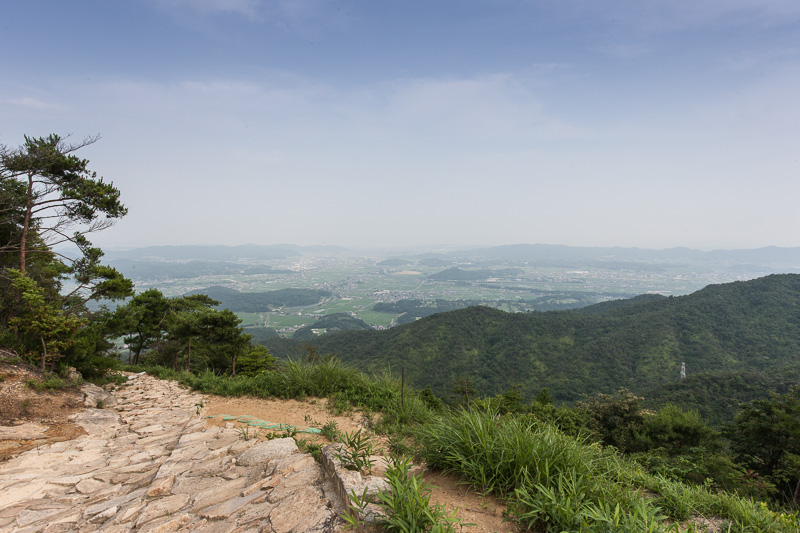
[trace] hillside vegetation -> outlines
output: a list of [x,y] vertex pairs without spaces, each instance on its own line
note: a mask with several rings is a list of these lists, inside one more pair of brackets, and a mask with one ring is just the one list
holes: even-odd
[[[480,395],[493,396],[518,385],[523,397],[530,398],[546,387],[556,402],[573,402],[585,394],[610,393],[624,387],[653,399],[673,394],[684,407],[696,407],[711,421],[731,420],[737,402],[765,396],[771,391],[785,392],[796,379],[800,365],[795,355],[800,352],[800,274],[773,275],[751,281],[714,285],[682,297],[647,296],[601,304],[576,311],[512,314],[484,307],[474,307],[437,314],[385,331],[350,331],[320,336],[312,341],[321,353],[336,353],[342,360],[368,371],[405,368],[407,379],[418,388],[430,386],[437,395],[448,395],[457,381],[467,380]],[[295,355],[297,347],[285,342],[268,344],[274,354],[283,357]],[[681,364],[686,363],[688,379],[680,381]]]
[[[383,531],[457,531],[459,526],[431,501],[423,480],[408,471],[409,456],[424,459],[429,466],[451,472],[480,494],[495,494],[508,504],[508,518],[517,524],[519,531],[654,532],[708,531],[703,525],[715,524],[716,530],[736,532],[796,531],[799,524],[795,503],[787,503],[797,478],[796,469],[785,461],[796,454],[773,446],[769,450],[779,452],[775,478],[761,477],[732,462],[724,453],[713,451],[719,438],[695,414],[670,407],[646,415],[636,407],[637,399],[628,394],[599,398],[575,409],[554,408],[544,394],[526,406],[511,394],[448,407],[424,390],[402,389],[398,379],[387,374],[371,378],[334,358],[319,358],[310,350],[304,361],[290,360],[279,366],[234,378],[207,372],[196,374],[149,367],[149,373],[176,380],[197,390],[219,395],[292,398],[328,397],[327,406],[334,414],[360,407],[373,432],[385,434],[391,467],[386,471],[394,493],[381,495],[380,505],[387,513]],[[370,433],[344,434],[327,425],[322,427],[323,434],[344,444],[356,470],[369,469],[367,449],[373,450]],[[746,406],[750,416],[737,419],[739,429],[753,429],[760,409],[771,408],[796,417],[800,404],[800,388],[792,395]],[[738,429],[730,433],[734,450],[760,450],[761,446]],[[619,416],[606,416],[613,411],[641,418],[638,432],[618,426]],[[637,441],[609,443],[609,439],[626,433]],[[319,455],[319,447],[297,438],[302,448]],[[707,459],[692,465],[698,449]],[[768,480],[783,482],[780,492]],[[364,501],[352,494],[357,507]],[[648,451],[631,455],[635,448]]]

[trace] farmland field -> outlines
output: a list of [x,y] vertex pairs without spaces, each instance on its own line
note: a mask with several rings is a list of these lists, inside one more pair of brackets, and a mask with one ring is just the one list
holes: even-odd
[[[360,255],[341,253],[324,255],[305,254],[299,257],[259,261],[238,259],[226,262],[202,263],[190,259],[182,262],[136,262],[140,269],[117,267],[136,281],[137,291],[155,287],[170,297],[217,286],[243,293],[262,293],[284,289],[303,289],[326,295],[310,305],[265,308],[263,312],[244,312],[229,306],[242,320],[242,326],[268,327],[290,337],[299,328],[312,325],[323,316],[343,313],[376,328],[384,328],[437,311],[468,305],[486,305],[510,312],[543,311],[580,307],[604,301],[647,293],[678,295],[690,293],[709,284],[754,278],[781,269],[737,264],[679,261],[600,262],[587,261],[586,265],[553,266],[534,261],[484,260],[479,261],[454,258],[387,260],[386,254]],[[181,275],[169,275],[178,266]],[[192,277],[193,267],[199,274]]]

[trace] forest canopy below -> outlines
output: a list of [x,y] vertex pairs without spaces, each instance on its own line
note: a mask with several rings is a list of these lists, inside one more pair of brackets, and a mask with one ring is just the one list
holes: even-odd
[[[712,285],[687,296],[669,297],[648,295],[569,311],[522,313],[508,313],[484,307],[472,307],[434,315],[385,331],[347,331],[318,336],[312,342],[320,353],[335,353],[339,358],[369,372],[390,368],[397,373],[403,365],[408,381],[418,388],[430,387],[438,395],[446,396],[458,380],[468,380],[479,395],[492,396],[518,386],[523,396],[530,399],[545,387],[558,402],[573,402],[588,394],[611,393],[624,386],[658,404],[668,401],[699,410],[708,421],[721,422],[731,420],[739,402],[767,396],[770,391],[785,392],[799,380],[800,364],[795,357],[800,347],[800,274],[779,274],[744,282]],[[298,345],[278,339],[265,343],[275,356],[294,357]],[[687,379],[680,380],[681,364],[686,363]]]

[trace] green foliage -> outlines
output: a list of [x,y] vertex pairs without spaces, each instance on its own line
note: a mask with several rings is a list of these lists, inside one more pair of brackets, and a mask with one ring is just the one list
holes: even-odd
[[[430,467],[453,472],[482,493],[492,491],[509,503],[511,514],[521,525],[539,531],[678,531],[676,521],[696,516],[714,516],[726,521],[722,531],[765,531],[796,531],[797,517],[791,513],[774,511],[751,500],[718,491],[729,487],[717,480],[688,485],[676,480],[688,474],[653,475],[611,448],[605,448],[584,436],[568,436],[549,420],[560,420],[566,425],[574,424],[565,413],[584,413],[534,401],[526,409],[530,412],[502,415],[496,410],[431,411],[420,393],[407,391],[405,407],[400,402],[398,380],[386,374],[371,379],[331,359],[314,364],[292,361],[274,370],[235,378],[207,372],[197,375],[160,367],[146,369],[155,375],[178,380],[195,389],[214,394],[292,397],[303,398],[312,389],[320,396],[334,394],[363,407],[382,412],[380,429],[390,432],[389,445],[394,450],[417,451]],[[681,444],[681,453],[669,453],[663,448],[645,451],[668,467],[689,472],[727,472],[734,481],[741,472],[724,454],[699,446],[685,453]],[[353,449],[363,462],[355,468],[366,468],[369,442],[365,435],[348,435]],[[664,420],[697,422],[694,414],[667,408],[663,414]],[[665,436],[681,424],[652,424]],[[413,495],[400,490],[405,501],[416,501]],[[393,501],[387,509],[400,509],[403,501]],[[645,413],[644,418],[658,419],[658,413]],[[671,437],[661,440],[669,444],[677,442]],[[697,457],[699,466],[687,465]],[[730,484],[737,491],[745,485]],[[742,493],[759,495],[758,490]]]
[[320,443],[314,442],[308,439],[294,438],[301,452],[311,454],[317,462],[321,462],[322,458],[322,446]]
[[[110,346],[106,339],[109,333],[104,312],[89,312],[86,303],[91,300],[124,298],[132,294],[133,284],[113,268],[101,264],[102,250],[91,245],[85,235],[107,228],[127,213],[117,189],[88,169],[88,161],[77,157],[73,152],[94,142],[94,137],[72,145],[56,134],[45,137],[26,137],[23,145],[15,149],[0,146],[0,341],[2,345],[23,354],[44,369],[49,365],[52,370],[63,364],[77,367],[89,378],[106,370],[105,356]],[[69,243],[71,252],[56,254],[51,247]],[[71,292],[67,292],[65,281],[69,278]]]
[[419,429],[418,435],[423,455],[429,466],[456,473],[481,492],[492,491],[508,499],[511,515],[525,528],[548,531],[665,531],[671,521],[683,520],[690,516],[718,516],[737,524],[732,531],[793,531],[780,526],[777,515],[751,501],[724,494],[716,494],[703,486],[692,486],[649,475],[614,451],[578,438],[566,436],[554,427],[529,416],[512,415],[498,416],[496,411],[463,410],[450,416],[443,416]]
[[342,464],[345,468],[369,475],[372,471],[372,467],[375,461],[372,456],[379,454],[381,451],[372,441],[368,435],[363,434],[361,429],[354,432],[345,432],[340,435],[340,439],[342,444],[334,455]]
[[[410,461],[405,457],[392,455],[385,476],[390,489],[379,493],[375,504],[383,511],[383,515],[377,515],[377,525],[385,531],[402,533],[421,532],[442,533],[453,532],[465,525],[455,518],[456,509],[448,515],[443,505],[431,503],[431,490],[419,474],[410,475]],[[349,525],[354,528],[360,525],[358,513],[365,513],[370,502],[366,490],[362,495],[352,493],[351,498],[356,512],[344,516]]]
[[278,363],[277,361],[263,345],[252,345],[237,361],[237,374],[239,375],[252,377],[262,372],[267,372],[275,369]]
[[8,273],[12,279],[12,285],[18,292],[22,305],[17,315],[9,320],[9,324],[18,334],[22,338],[32,338],[32,345],[38,340],[41,344],[40,366],[44,371],[48,357],[59,357],[74,341],[73,337],[79,329],[85,325],[86,321],[80,317],[69,314],[59,307],[59,301],[47,299],[44,291],[34,280],[15,270],[9,268]]
[[[800,352],[800,330],[794,325],[800,313],[800,275],[787,274],[709,287],[687,296],[637,298],[586,310],[539,313],[507,313],[479,306],[435,314],[385,331],[348,331],[313,338],[320,353],[337,353],[344,361],[370,372],[405,366],[407,382],[417,388],[429,386],[436,395],[446,396],[456,380],[465,379],[483,396],[500,395],[519,382],[525,402],[546,387],[554,403],[578,401],[583,395],[610,394],[622,387],[653,399],[653,406],[671,402],[684,409],[697,409],[705,419],[715,423],[731,420],[738,402],[765,396],[778,385],[796,382],[800,369],[795,355]],[[286,342],[266,342],[276,356],[283,357]],[[681,363],[687,364],[688,380],[679,380]]]
[[67,297],[76,296],[73,306],[94,298],[119,298],[127,296],[132,292],[132,283],[111,267],[100,265],[101,251],[91,246],[85,235],[109,227],[114,220],[125,215],[127,210],[120,201],[120,191],[88,169],[88,161],[74,156],[73,152],[94,142],[97,138],[88,138],[77,144],[70,144],[58,135],[53,134],[47,137],[25,137],[25,144],[13,150],[0,145],[0,189],[1,213],[8,216],[8,222],[1,224],[0,236],[4,237],[5,242],[0,242],[0,251],[4,255],[17,257],[20,272],[26,276],[30,262],[36,262],[35,254],[51,255],[50,247],[69,242],[79,250],[80,256],[55,271],[35,273],[34,277],[41,281],[69,273],[73,276],[77,286]]
[[642,429],[644,417],[641,406],[643,398],[637,396],[624,389],[621,389],[613,395],[599,394],[578,403],[578,408],[584,410],[587,414],[591,423],[590,428],[594,430],[604,444],[609,446],[613,446],[622,451],[626,451],[630,449],[637,434]]
[[175,369],[181,367],[195,369],[211,368],[221,372],[236,373],[236,365],[238,357],[245,356],[245,372],[257,372],[275,363],[263,347],[251,347],[249,336],[239,326],[241,320],[229,309],[219,310],[212,308],[219,303],[206,295],[197,294],[175,298],[167,298],[157,289],[150,289],[134,296],[126,305],[117,309],[112,320],[113,327],[118,334],[123,335],[133,354],[133,364],[139,363],[143,352],[151,364],[171,365]]
[[785,499],[796,504],[800,487],[800,387],[796,387],[786,394],[773,394],[768,399],[752,401],[742,406],[734,421],[725,433],[729,440],[736,459],[762,476],[772,480],[783,494]]
[[317,329],[321,329],[328,333],[339,331],[368,330],[372,330],[371,326],[362,320],[351,316],[346,313],[335,313],[325,316],[317,320],[314,324],[306,326],[300,328],[294,333],[293,338],[299,340],[307,340],[312,339],[315,335],[313,330]]
[[76,387],[81,383],[65,380],[58,376],[48,372],[42,379],[31,379],[26,382],[27,386],[39,392],[61,390]]
[[659,448],[665,450],[668,455],[677,455],[692,448],[709,445],[716,441],[718,436],[704,421],[697,410],[690,410],[686,411],[672,404],[667,404],[654,414],[648,412],[644,413],[639,431],[631,445],[631,451],[655,449]]
[[334,420],[330,420],[330,421],[321,426],[321,434],[325,437],[332,442],[338,442],[342,436],[341,432],[338,428],[338,423]]
[[[366,408],[373,411],[381,411],[399,404],[400,390],[399,382],[386,376],[375,379],[369,378],[354,368],[346,366],[336,359],[332,359],[313,364],[290,360],[271,371],[261,372],[254,376],[238,376],[234,378],[228,375],[221,375],[209,370],[196,374],[160,366],[144,367],[130,366],[126,368],[136,371],[144,370],[157,377],[175,380],[193,389],[206,393],[224,396],[239,396],[248,395],[261,398],[268,398],[272,397],[302,399],[309,397],[329,397],[334,396],[353,405]],[[419,402],[414,409],[421,409]]]
[[239,435],[239,439],[244,441],[248,441],[253,438],[258,438],[258,430],[254,430],[251,434],[251,429],[247,426],[242,426],[237,429]]

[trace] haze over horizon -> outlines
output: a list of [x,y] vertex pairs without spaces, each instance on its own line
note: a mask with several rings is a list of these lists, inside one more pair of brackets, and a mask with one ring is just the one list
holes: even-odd
[[697,2],[471,0],[391,3],[318,0],[136,0],[130,2],[7,0],[0,23],[0,42],[6,51],[0,89],[0,143],[15,148],[26,135],[71,134],[74,141],[99,133],[102,139],[77,153],[119,188],[130,213],[115,226],[90,238],[101,247],[194,244],[329,244],[353,248],[440,245],[468,246],[531,243],[663,249],[682,246],[704,250],[800,246],[800,155],[800,3],[784,0],[712,0]]

